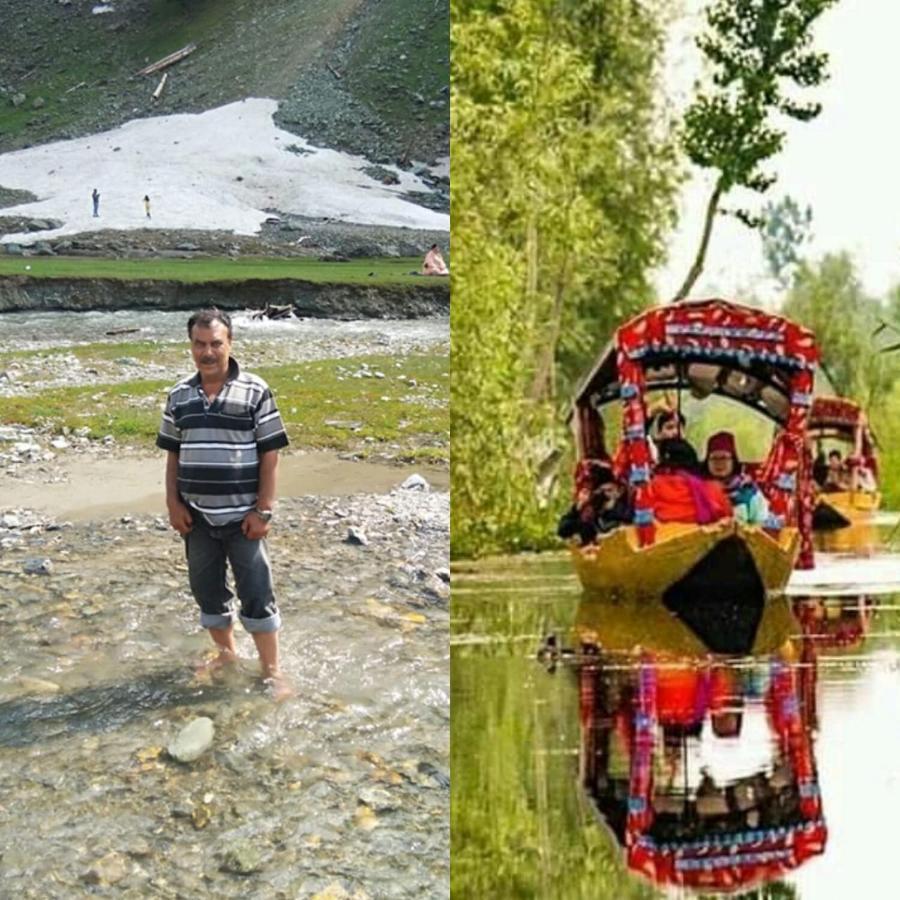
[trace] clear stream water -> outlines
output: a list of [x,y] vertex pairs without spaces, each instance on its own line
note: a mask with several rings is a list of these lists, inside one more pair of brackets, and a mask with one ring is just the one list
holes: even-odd
[[[281,641],[283,667],[297,689],[295,697],[275,705],[259,680],[253,645],[238,625],[239,649],[245,660],[239,671],[220,680],[197,679],[192,669],[210,646],[189,593],[182,544],[177,535],[150,516],[8,535],[0,552],[0,617],[5,627],[0,652],[0,897],[67,898],[87,896],[309,898],[337,883],[348,896],[404,898],[447,896],[449,872],[449,707],[446,597],[436,587],[434,570],[446,564],[448,495],[292,499],[282,503],[279,526],[269,543],[284,626]],[[216,726],[213,747],[193,764],[168,759],[164,749],[183,726],[197,716],[209,716]],[[234,848],[257,856],[258,871],[244,875],[229,871],[226,854]],[[345,543],[348,522],[363,523],[371,541],[365,548]],[[24,574],[25,562],[34,558],[50,559],[53,571],[45,576]]]
[[[168,341],[187,341],[185,328],[190,311],[122,310],[77,312],[37,311],[6,313],[0,316],[0,350],[41,349],[99,341],[122,342],[149,340]],[[253,320],[248,313],[236,312],[232,314],[236,340],[310,343],[311,342],[360,343],[382,347],[381,352],[390,353],[410,343],[431,343],[448,340],[448,317],[396,320],[357,320],[343,321],[324,319]],[[138,329],[133,333],[109,337],[105,332],[120,329]]]
[[[210,647],[189,594],[182,542],[160,518],[130,514],[48,529],[44,517],[22,513],[12,487],[0,499],[0,590],[0,898],[69,899],[88,896],[191,898],[414,898],[447,896],[449,888],[449,719],[447,587],[435,573],[448,565],[449,497],[443,492],[284,499],[270,547],[282,615],[282,663],[296,690],[295,697],[276,707],[259,681],[252,642],[238,628],[244,663],[238,672],[217,681],[196,680],[192,667]],[[448,343],[448,320],[254,322],[240,313],[235,317],[236,341],[268,360],[323,358],[369,353],[397,354]],[[39,350],[101,340],[185,342],[186,312],[133,311],[109,313],[19,313],[0,316],[0,350]],[[164,749],[187,721],[206,715],[216,724],[213,748],[189,766],[168,758]],[[25,574],[29,559],[49,559],[50,575]],[[349,524],[366,531],[368,546],[346,543]],[[138,327],[138,333],[107,337],[105,331]]]
[[[658,604],[639,606],[583,597],[567,556],[560,554],[490,560],[454,568],[451,634],[453,896],[465,897],[617,898],[703,895],[689,887],[665,885],[660,864],[641,875],[628,867],[624,848],[629,795],[649,800],[656,815],[647,836],[672,848],[693,842],[712,846],[717,834],[798,828],[820,818],[827,834],[824,845],[764,882],[758,878],[739,896],[828,900],[847,897],[886,898],[897,896],[889,862],[896,850],[895,811],[900,800],[900,553],[886,541],[897,536],[889,526],[863,544],[820,554],[815,578],[791,589],[791,596],[771,599],[751,653],[738,656],[711,655],[695,634]],[[811,812],[798,784],[806,777],[805,797],[818,793],[822,808]],[[634,778],[651,777],[650,795],[636,793]]]

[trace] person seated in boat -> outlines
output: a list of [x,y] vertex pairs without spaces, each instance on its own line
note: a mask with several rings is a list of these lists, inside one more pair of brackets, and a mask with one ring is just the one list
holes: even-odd
[[596,522],[599,533],[607,533],[622,525],[631,523],[633,519],[633,510],[626,487],[619,481],[614,479],[599,487],[597,504],[598,510]]
[[734,436],[731,432],[723,431],[713,435],[708,439],[704,464],[704,474],[720,483],[730,499],[734,512],[735,519],[748,525],[761,525],[769,515],[768,502],[760,489],[744,470],[739,460]]
[[656,449],[661,441],[681,437],[685,426],[685,418],[681,413],[666,406],[660,406],[650,413],[647,423],[647,433]]
[[444,261],[437,244],[433,244],[426,254],[424,260],[421,274],[428,276],[444,276],[449,275],[449,270]]
[[874,474],[870,467],[863,462],[857,469],[856,486],[857,490],[869,493],[874,493],[878,491],[878,485]]
[[659,460],[659,445],[662,441],[682,437],[685,425],[685,418],[679,411],[673,410],[667,406],[660,406],[650,413],[646,423],[646,431],[649,438],[649,447],[653,464],[657,464]]
[[681,522],[705,525],[730,517],[733,513],[730,501],[720,482],[702,478],[696,451],[687,441],[676,438],[662,441],[659,446],[660,457],[658,465],[650,481],[650,489],[655,517],[659,522]]
[[563,538],[579,537],[583,545],[593,542],[598,535],[608,533],[621,525],[630,523],[633,515],[625,487],[616,479],[610,465],[604,462],[595,462],[591,464],[589,492],[587,496],[583,496],[561,517],[557,531],[558,535]]
[[843,463],[845,490],[869,493],[876,493],[878,489],[877,481],[874,473],[863,457],[849,456]]
[[847,474],[840,451],[833,450],[828,453],[827,473],[823,489],[826,492],[842,492],[848,490],[850,486]]
[[828,474],[828,463],[824,451],[819,450],[813,463],[812,470],[813,480],[820,489],[824,489]]

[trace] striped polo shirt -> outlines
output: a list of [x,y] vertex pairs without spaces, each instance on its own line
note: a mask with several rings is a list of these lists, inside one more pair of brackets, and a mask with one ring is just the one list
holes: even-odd
[[181,381],[169,392],[156,443],[162,449],[178,453],[178,490],[185,502],[201,513],[210,525],[219,526],[243,519],[258,501],[259,454],[287,446],[289,440],[269,386],[259,377],[241,371],[236,360],[231,357],[225,383],[211,402],[204,393],[199,372]]

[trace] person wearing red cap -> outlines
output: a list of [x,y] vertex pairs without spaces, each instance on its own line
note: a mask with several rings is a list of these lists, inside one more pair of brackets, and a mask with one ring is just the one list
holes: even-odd
[[738,521],[752,525],[761,525],[769,515],[769,508],[766,498],[750,477],[744,472],[739,460],[734,436],[730,432],[722,431],[711,436],[707,443],[704,467],[706,474],[720,483],[728,494],[734,510],[734,516]]

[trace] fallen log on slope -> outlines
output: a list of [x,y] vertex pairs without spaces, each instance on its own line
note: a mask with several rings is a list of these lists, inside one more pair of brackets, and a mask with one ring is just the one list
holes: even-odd
[[136,75],[149,75],[166,68],[188,56],[197,49],[197,45],[193,42],[178,50],[138,71]]

